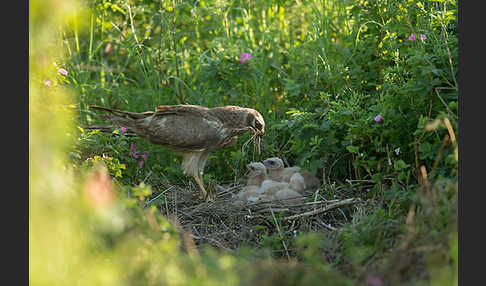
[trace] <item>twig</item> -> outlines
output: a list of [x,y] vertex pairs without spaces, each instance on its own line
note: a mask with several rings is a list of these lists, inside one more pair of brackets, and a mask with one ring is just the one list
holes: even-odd
[[326,223],[322,222],[320,222],[321,225],[333,231],[337,230],[337,228],[330,226],[332,225],[327,225]]
[[291,207],[295,207],[306,206],[320,204],[329,203],[338,202],[339,200],[335,199],[337,200],[324,200],[308,202],[299,204],[291,205],[287,205],[285,206]]
[[[448,43],[446,33],[445,26],[443,22],[443,18],[441,17],[439,17],[441,25],[442,33],[444,39],[446,51],[448,55],[449,64],[451,72],[452,77],[455,85],[455,89],[457,92],[458,88],[458,84],[456,79],[452,61],[452,58],[450,50],[448,46]],[[443,15],[445,15],[445,11],[446,3],[444,3],[444,10]]]
[[440,89],[453,89],[451,88],[439,87],[435,87],[434,89],[438,97],[442,103],[445,107],[448,113],[453,116],[457,119],[457,117],[450,109],[446,103],[440,95],[438,91]]
[[227,189],[217,184],[216,183],[215,187],[221,190],[217,195],[217,197],[220,197],[225,195],[226,194],[233,194],[232,190],[236,189],[244,185],[240,184],[234,186]]
[[348,199],[346,199],[327,206],[322,207],[318,209],[300,214],[284,217],[284,220],[291,220],[297,218],[306,216],[310,216],[328,211],[332,209],[346,205],[354,204],[357,200],[358,199],[352,198]]
[[150,170],[150,171],[147,175],[143,180],[144,183],[149,177],[152,173],[152,170]]
[[285,211],[289,211],[291,209],[287,208],[276,208],[272,210],[271,207],[271,206],[268,207],[271,209],[269,209],[265,207],[264,209],[256,210],[255,209],[254,213],[259,213],[264,212],[273,211],[273,210],[281,212]]
[[286,252],[287,257],[289,261],[291,260],[290,257],[286,244],[284,238],[282,234],[279,226],[273,211],[271,207],[270,206],[270,210],[275,223],[275,225],[279,234],[280,238],[282,239],[282,243]]
[[130,5],[127,4],[128,12],[129,12],[130,24],[132,32],[134,36],[134,38],[137,44],[139,49],[141,49],[141,46],[137,38],[135,30],[133,23],[133,17],[131,12],[131,8]]
[[149,204],[164,194],[168,191],[172,189],[173,188],[175,187],[173,186],[170,187],[164,191],[162,192],[154,198],[149,201],[145,204],[144,208],[148,206],[149,206]]
[[196,235],[192,234],[192,238],[198,240],[204,240],[204,239],[214,243],[219,247],[225,249],[227,251],[232,252],[233,250],[224,246],[221,242],[218,241],[213,238],[209,237],[200,237]]
[[450,138],[452,143],[455,144],[456,140],[454,132],[451,124],[448,118],[444,118],[443,120],[449,133]]
[[432,169],[430,172],[430,173],[434,173],[434,172],[438,165],[442,156],[442,153],[444,148],[446,144],[449,140],[449,135],[447,134],[446,133],[443,139],[437,156],[433,164]]

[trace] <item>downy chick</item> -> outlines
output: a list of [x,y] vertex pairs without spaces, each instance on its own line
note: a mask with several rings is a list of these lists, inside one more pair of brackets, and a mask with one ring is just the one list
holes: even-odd
[[304,177],[299,173],[294,173],[290,179],[290,181],[288,187],[281,190],[275,193],[274,197],[278,200],[282,200],[282,203],[287,204],[292,204],[300,202],[303,198],[303,197],[300,192],[303,192],[305,187],[304,182]]
[[236,201],[247,202],[256,202],[261,194],[260,187],[266,176],[267,171],[265,166],[261,163],[257,162],[252,162],[246,166],[249,171],[248,175],[247,184],[246,186],[242,188],[240,192],[235,196]]
[[[291,176],[289,183],[285,182],[279,182],[272,180],[268,179],[263,182],[261,188],[261,194],[260,201],[283,200],[295,198],[301,199],[302,195],[299,193],[304,191],[304,178],[300,173],[296,173]],[[295,200],[291,200],[290,202],[295,202]]]
[[303,178],[304,182],[304,189],[298,191],[302,194],[305,191],[313,191],[317,189],[320,185],[320,181],[308,171],[301,171],[301,168],[298,166],[289,167],[285,168],[282,159],[277,157],[273,157],[267,159],[262,162],[266,167],[268,171],[268,177],[271,179],[276,181],[289,182],[292,175],[300,172]]
[[275,181],[282,182],[289,182],[292,175],[300,171],[300,167],[296,166],[297,167],[289,167],[285,168],[282,159],[281,159],[277,157],[273,157],[265,160],[263,162],[268,171],[268,178]]

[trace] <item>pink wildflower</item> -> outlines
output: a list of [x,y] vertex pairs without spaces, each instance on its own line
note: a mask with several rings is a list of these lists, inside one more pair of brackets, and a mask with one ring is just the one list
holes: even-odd
[[378,115],[374,117],[375,122],[381,122],[383,119],[381,115]]
[[45,80],[44,82],[44,86],[49,87],[51,87],[53,85],[52,81],[48,80]]
[[132,152],[130,152],[130,155],[134,158],[138,158],[139,156],[139,152],[140,151],[136,150]]
[[413,33],[409,36],[408,40],[411,41],[415,41],[417,38],[415,34]]
[[130,146],[130,150],[129,155],[130,156],[134,158],[138,158],[139,156],[139,150],[136,149],[135,144],[133,141]]
[[59,68],[58,71],[58,73],[63,74],[61,75],[67,76],[68,72],[67,70],[63,68]]
[[425,41],[427,37],[426,36],[425,34],[421,34],[420,33],[419,38],[423,43]]
[[148,154],[151,152],[147,151],[144,151],[144,153],[140,156],[144,159],[146,159]]
[[248,62],[252,57],[252,55],[248,53],[241,53],[240,58],[239,62],[240,61],[242,63],[248,64]]
[[127,128],[122,126],[120,129],[122,133],[125,133],[127,130]]

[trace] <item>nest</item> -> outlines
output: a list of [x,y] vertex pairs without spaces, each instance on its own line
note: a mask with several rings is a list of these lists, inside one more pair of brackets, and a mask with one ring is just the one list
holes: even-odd
[[[203,202],[199,197],[200,191],[191,181],[188,185],[181,185],[165,184],[159,187],[162,191],[154,194],[152,198],[147,201],[146,206],[156,203],[161,213],[175,222],[181,232],[186,234],[182,238],[193,240],[192,244],[199,248],[204,245],[210,245],[224,250],[233,251],[243,245],[253,247],[261,247],[261,236],[263,232],[267,235],[278,235],[284,240],[293,236],[298,232],[332,232],[351,219],[353,210],[361,200],[358,198],[349,196],[349,189],[344,188],[338,193],[347,198],[326,199],[323,195],[323,190],[318,190],[313,193],[308,193],[304,200],[297,204],[290,204],[284,201],[279,201],[236,204],[233,196],[239,192],[244,185],[236,184],[219,185],[215,184],[211,187],[214,198],[214,202]],[[285,252],[289,255],[284,241]]]

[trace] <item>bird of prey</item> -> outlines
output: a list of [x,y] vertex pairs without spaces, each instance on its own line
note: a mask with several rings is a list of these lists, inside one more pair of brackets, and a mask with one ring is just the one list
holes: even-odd
[[[202,177],[206,161],[212,151],[237,145],[238,135],[249,131],[253,132],[252,140],[259,150],[265,127],[265,123],[261,114],[254,109],[235,106],[227,106],[210,108],[196,105],[163,105],[157,107],[155,111],[149,111],[141,113],[117,110],[99,106],[89,106],[93,109],[108,112],[103,117],[115,124],[127,128],[127,132],[133,133],[146,139],[151,143],[166,146],[174,152],[183,156],[182,167],[184,173],[192,176],[202,191],[202,197],[207,201],[212,199],[204,187]],[[99,125],[93,128],[104,130]]]
[[295,203],[301,200],[304,197],[300,194],[304,191],[304,177],[298,172],[293,174],[288,182],[279,182],[269,179],[264,180],[262,184],[260,192],[262,193],[259,199],[260,201],[277,200],[283,200],[284,203]]
[[296,173],[300,173],[304,179],[305,190],[310,191],[316,190],[320,185],[320,181],[308,171],[302,171],[299,166],[287,167],[285,169],[282,159],[277,157],[273,157],[267,159],[262,162],[266,167],[268,171],[268,177],[273,180],[281,182],[289,182],[292,175]]
[[301,168],[297,166],[291,167],[286,167],[285,169],[282,159],[281,159],[277,157],[271,157],[273,158],[268,158],[262,162],[267,167],[268,171],[268,175],[269,179],[280,182],[288,182],[290,181],[290,177],[295,173],[300,172]]
[[266,176],[266,167],[262,163],[258,162],[252,162],[246,166],[249,171],[248,176],[247,185],[241,189],[239,193],[234,197],[236,201],[253,202],[257,200],[261,194],[260,189],[261,184],[265,180]]
[[267,174],[267,170],[264,164],[263,164],[259,162],[252,162],[246,166],[249,171],[248,175],[247,186],[255,186],[260,187],[262,183],[266,178]]

